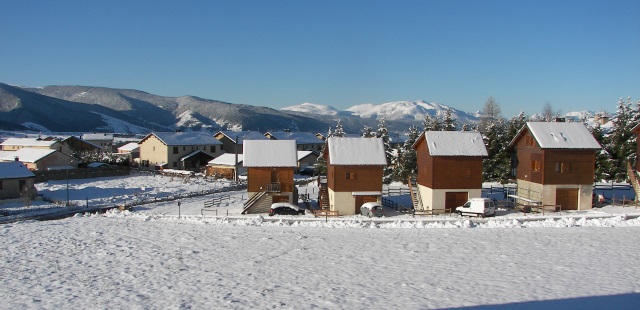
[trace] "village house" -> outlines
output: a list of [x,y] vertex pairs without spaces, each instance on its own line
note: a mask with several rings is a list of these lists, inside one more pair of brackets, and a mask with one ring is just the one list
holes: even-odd
[[204,168],[209,161],[223,153],[221,147],[222,143],[208,134],[192,132],[155,132],[149,134],[140,141],[139,145],[140,155],[139,162],[141,167],[158,170],[161,169],[172,169],[198,171]]
[[45,149],[56,150],[64,153],[68,155],[72,155],[73,151],[66,145],[57,140],[50,138],[41,139],[39,138],[7,138],[4,142],[0,143],[1,151],[16,151],[24,148],[41,149]]
[[6,162],[13,161],[21,161],[29,170],[38,170],[40,171],[47,170],[70,169],[77,168],[79,160],[69,155],[63,153],[56,150],[48,149],[27,148],[23,148],[16,151],[0,151],[0,161]]
[[416,191],[412,192],[415,210],[440,210],[444,212],[452,212],[456,207],[461,206],[470,198],[481,197],[482,183],[482,159],[488,155],[481,133],[475,132],[438,131],[426,131],[419,136],[413,146],[416,151],[417,163]]
[[302,151],[298,150],[297,153],[298,162],[298,166],[297,170],[299,171],[307,167],[313,167],[317,162],[319,155],[317,152],[313,151]]
[[[222,148],[225,152],[229,153],[233,153],[244,154],[243,145],[245,140],[267,140],[267,138],[261,133],[257,131],[218,131],[213,137],[218,140],[222,143]],[[235,144],[237,139],[237,145]]]
[[297,150],[300,151],[313,151],[320,152],[324,145],[324,141],[315,134],[311,133],[303,132],[278,132],[272,131],[264,134],[265,137],[272,140],[296,140]]
[[63,153],[74,156],[77,156],[83,153],[94,153],[102,151],[101,147],[86,141],[74,136],[68,136],[59,138],[50,137],[46,138],[47,140],[51,139],[55,139],[60,141],[64,145],[66,145],[70,150],[70,154],[62,150]]
[[113,134],[103,133],[88,133],[81,135],[81,139],[87,142],[100,147],[102,151],[110,153],[114,151],[113,148],[114,137]]
[[138,158],[139,156],[139,150],[140,146],[138,143],[134,142],[130,142],[117,148],[117,153],[120,154],[128,154],[133,158]]
[[532,205],[559,206],[563,210],[586,210],[592,207],[593,186],[595,165],[595,152],[602,148],[583,123],[545,122],[528,122],[517,134],[508,147],[513,152],[512,163],[512,173],[517,179],[517,195],[513,196],[517,203]]
[[297,189],[294,184],[294,170],[298,167],[297,159],[296,144],[294,140],[244,140],[244,151],[243,166],[247,168],[247,190],[249,199],[244,204],[243,214],[250,213],[267,213],[272,203],[281,202],[286,202],[296,204],[298,200],[297,193]]
[[[383,141],[379,138],[346,138],[328,137],[324,156],[327,162],[327,177],[326,188],[321,188],[320,193],[326,192],[326,198],[321,194],[320,205],[327,205],[321,200],[328,199],[328,208],[332,211],[337,211],[339,215],[351,215],[360,213],[360,206],[367,202],[381,202],[383,169],[387,164]],[[326,187],[322,183],[320,187]]]
[[236,154],[230,153],[226,153],[219,156],[208,162],[206,169],[206,176],[212,176],[218,178],[235,179],[235,172],[236,166],[238,169],[238,176],[242,174],[247,172],[247,168],[243,166],[243,154]]
[[18,161],[12,161],[10,162],[0,162],[0,199],[10,199],[19,198],[27,194],[31,189],[33,194],[35,194],[34,182],[35,176],[24,164]]

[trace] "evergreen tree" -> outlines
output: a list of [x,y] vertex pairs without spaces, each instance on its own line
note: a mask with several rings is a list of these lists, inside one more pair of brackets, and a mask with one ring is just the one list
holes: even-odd
[[372,128],[370,126],[366,126],[365,124],[363,131],[362,137],[365,138],[371,138],[376,137],[376,135]]
[[471,131],[471,126],[467,123],[465,122],[462,126],[462,131]]
[[425,114],[425,116],[423,120],[423,123],[424,131],[438,131],[442,130],[442,122],[441,124],[440,119],[437,115],[432,117],[428,114]]
[[617,113],[615,117],[612,121],[614,126],[605,143],[605,148],[610,157],[610,174],[612,179],[616,181],[624,181],[626,178],[626,164],[628,160],[634,163],[635,157],[635,138],[631,130],[633,126],[634,113],[630,97],[626,101],[621,98],[618,103]]
[[[609,180],[611,176],[610,173],[610,156],[604,147],[596,153],[595,164],[594,182],[599,182],[603,180]],[[605,146],[605,134],[598,122],[594,127],[588,127],[591,133],[601,146]]]
[[507,150],[508,144],[509,143],[505,121],[501,118],[496,121],[488,124],[483,135],[483,136],[488,153],[488,157],[483,160],[483,177],[484,181],[495,181],[506,182],[510,174],[510,155]]
[[393,171],[395,180],[403,182],[406,182],[409,176],[414,176],[417,172],[417,155],[413,145],[416,141],[420,134],[418,127],[412,125],[409,128],[407,134],[407,139],[402,146],[398,148],[397,160],[396,160]]
[[328,139],[333,136],[332,130],[330,126],[329,128],[324,143],[316,162],[315,169],[315,174],[318,175],[326,175],[327,171],[327,164],[326,159],[324,156],[327,145]]
[[445,131],[455,131],[457,126],[456,122],[455,121],[452,117],[452,109],[448,107],[445,111],[443,118],[442,125],[442,130]]
[[395,160],[391,154],[392,149],[390,145],[390,140],[385,120],[384,118],[381,118],[378,125],[377,136],[382,139],[386,156],[387,161],[387,165],[383,172],[383,183],[388,184],[391,182],[392,178],[393,165],[392,165]]
[[341,120],[337,120],[337,125],[336,123],[335,131],[333,134],[334,137],[344,137],[346,136],[346,132],[345,134],[343,127],[341,123]]

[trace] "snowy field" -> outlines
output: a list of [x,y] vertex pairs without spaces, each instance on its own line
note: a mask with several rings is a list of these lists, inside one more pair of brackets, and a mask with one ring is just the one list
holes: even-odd
[[[429,308],[568,309],[636,309],[640,301],[640,230],[639,209],[609,206],[591,211],[545,215],[512,213],[505,210],[495,218],[478,220],[456,216],[415,217],[394,213],[376,222],[357,215],[328,221],[308,215],[296,217],[290,216],[238,215],[247,192],[229,192],[229,198],[219,209],[219,216],[200,214],[203,202],[214,195],[181,200],[180,219],[176,201],[144,205],[125,212],[114,211],[103,214],[79,214],[67,219],[51,221],[27,221],[0,225],[1,287],[2,309],[167,309],[266,309],[425,309]],[[192,180],[186,183],[176,178],[137,176],[93,180],[70,180],[70,200],[79,203],[117,203],[130,199],[149,199],[153,196],[200,190],[220,183]],[[39,192],[61,200],[66,199],[66,181],[37,184]]]

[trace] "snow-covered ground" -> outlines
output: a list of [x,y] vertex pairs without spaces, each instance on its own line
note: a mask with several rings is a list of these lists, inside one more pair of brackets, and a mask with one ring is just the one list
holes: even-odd
[[[526,215],[505,210],[495,218],[479,220],[454,216],[415,217],[397,212],[375,222],[357,215],[335,219],[317,219],[310,215],[292,216],[238,215],[247,192],[240,191],[182,199],[179,218],[176,200],[134,207],[134,212],[111,211],[105,214],[78,214],[74,217],[53,221],[27,221],[0,225],[1,278],[0,295],[3,309],[91,308],[96,309],[183,309],[248,308],[305,309],[412,309],[474,307],[513,309],[562,308],[610,309],[636,309],[640,301],[638,246],[640,242],[640,209],[610,206],[589,211],[544,215]],[[179,177],[137,176],[70,181],[70,199],[77,203],[119,203],[132,199],[197,191],[225,184],[194,179],[184,182]],[[61,200],[66,199],[66,180],[38,184],[39,193]],[[201,215],[202,203],[213,195],[228,195],[215,218],[214,214]],[[313,193],[316,189],[311,186],[304,189]]]

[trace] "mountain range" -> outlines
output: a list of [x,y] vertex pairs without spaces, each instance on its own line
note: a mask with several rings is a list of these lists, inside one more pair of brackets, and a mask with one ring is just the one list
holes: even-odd
[[[190,131],[245,130],[285,130],[315,132],[325,132],[339,120],[348,133],[359,133],[366,125],[376,129],[380,119],[384,118],[389,131],[403,132],[411,125],[420,125],[425,114],[441,116],[449,107],[445,105],[423,101],[401,101],[378,104],[366,104],[356,105],[341,111],[326,105],[306,103],[277,110],[272,108],[230,103],[191,96],[173,97],[160,96],[137,90],[84,86],[19,87],[0,83],[0,129],[60,132],[111,132],[144,134],[153,131]],[[452,116],[459,124],[475,122],[477,116],[452,108]]]

